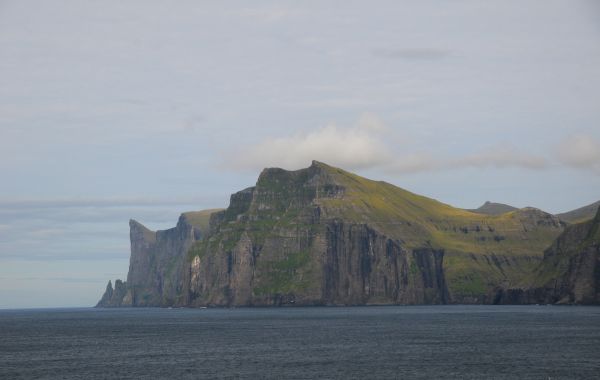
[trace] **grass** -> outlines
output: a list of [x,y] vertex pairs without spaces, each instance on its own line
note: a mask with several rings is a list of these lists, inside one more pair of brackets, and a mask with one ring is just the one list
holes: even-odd
[[213,213],[224,210],[222,209],[209,209],[205,210],[186,212],[183,215],[189,224],[200,229],[202,231],[208,231],[210,217]]
[[409,247],[414,248],[430,244],[434,247],[457,251],[481,254],[501,253],[507,255],[534,255],[541,256],[542,252],[561,231],[560,228],[539,228],[535,225],[527,226],[524,215],[527,211],[519,210],[499,215],[484,215],[453,207],[435,200],[415,194],[390,184],[366,179],[351,173],[322,164],[347,191],[343,199],[323,199],[318,201],[332,214],[341,218],[370,224],[390,237],[400,239]]
[[370,180],[345,171],[322,164],[323,168],[329,172],[334,181],[347,189],[343,199],[322,199],[318,201],[331,216],[368,224],[393,239],[400,240],[408,249],[428,246],[445,251],[444,266],[448,285],[452,294],[466,296],[485,295],[501,282],[518,283],[531,274],[542,258],[543,252],[563,230],[559,227],[537,225],[537,217],[547,217],[535,210],[518,210],[498,215],[486,215],[456,208],[438,201],[405,190],[385,182]]
[[[503,281],[516,282],[528,273],[541,259],[543,252],[562,231],[560,226],[537,225],[540,219],[552,217],[535,210],[517,210],[499,215],[486,215],[457,208],[411,192],[385,182],[370,180],[337,168],[316,162],[310,168],[292,172],[276,169],[262,171],[253,194],[245,193],[240,195],[238,204],[232,204],[226,213],[226,220],[218,226],[216,234],[196,244],[190,251],[190,257],[222,254],[233,251],[242,233],[246,233],[258,251],[272,242],[281,242],[319,234],[319,225],[312,222],[312,213],[318,206],[322,221],[339,219],[349,223],[366,224],[393,240],[399,241],[406,249],[429,247],[445,250],[444,266],[449,287],[454,294],[481,295]],[[265,257],[259,255],[257,259],[257,276],[254,294],[286,293],[306,289],[313,277],[317,260],[304,251],[295,251],[288,248],[280,252],[271,252]],[[207,219],[206,213],[190,216],[197,223]],[[410,274],[419,270],[410,266]]]

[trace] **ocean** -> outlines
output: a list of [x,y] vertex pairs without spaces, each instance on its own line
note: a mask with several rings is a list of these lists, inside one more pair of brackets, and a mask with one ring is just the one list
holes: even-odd
[[206,309],[66,309],[0,310],[0,379],[219,379],[223,378],[276,379],[587,379],[600,378],[600,307],[557,306],[456,306],[309,307]]

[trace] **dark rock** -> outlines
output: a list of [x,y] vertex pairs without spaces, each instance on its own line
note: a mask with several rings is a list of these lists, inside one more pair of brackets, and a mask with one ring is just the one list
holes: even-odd
[[115,286],[114,291],[110,280],[108,283],[105,292],[101,299],[95,307],[117,307],[124,306],[123,302],[127,292],[127,288],[126,283],[118,279],[115,282]]
[[[510,286],[529,274],[541,260],[543,250],[564,229],[557,217],[532,208],[516,210],[507,215],[495,216],[473,214],[409,192],[384,182],[372,181],[314,161],[309,168],[293,171],[272,168],[263,170],[254,186],[233,194],[228,209],[209,213],[184,213],[174,229],[153,232],[134,220],[130,221],[131,257],[127,282],[108,287],[98,306],[216,306],[323,305],[486,303],[524,302],[530,291]],[[186,216],[197,221],[194,226]]]
[[129,220],[130,230],[131,250],[130,265],[126,283],[117,279],[113,292],[110,282],[104,295],[97,306],[104,307],[127,306],[169,306],[183,304],[181,299],[183,271],[186,253],[194,242],[200,239],[205,232],[190,224],[184,213],[179,219],[176,227],[166,230],[153,232],[135,220]]
[[600,207],[594,219],[581,223],[570,225],[564,231],[544,253],[544,258],[534,274],[531,284],[517,288],[499,289],[495,302],[500,303],[529,304],[534,303],[587,304],[600,304]]

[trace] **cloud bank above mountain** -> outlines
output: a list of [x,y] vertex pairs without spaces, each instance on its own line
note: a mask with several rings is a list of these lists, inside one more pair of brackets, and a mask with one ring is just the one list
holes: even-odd
[[569,136],[558,145],[557,150],[559,160],[564,164],[572,167],[584,170],[588,170],[600,175],[600,140],[593,137],[594,136],[583,134],[577,134]]
[[387,127],[375,114],[365,114],[353,125],[345,127],[331,124],[302,133],[291,135],[265,139],[254,145],[237,147],[234,151],[225,151],[222,164],[226,169],[256,171],[266,167],[276,166],[292,170],[304,167],[314,159],[350,170],[371,169],[380,169],[390,174],[414,173],[447,170],[458,170],[470,168],[481,169],[505,169],[509,168],[538,171],[560,166],[569,167],[600,173],[600,142],[591,136],[582,134],[565,136],[557,143],[544,147],[539,154],[529,152],[510,143],[493,143],[486,146],[452,155],[435,154],[436,147],[432,147],[431,152],[419,145],[415,146],[409,141],[390,133],[394,128]]

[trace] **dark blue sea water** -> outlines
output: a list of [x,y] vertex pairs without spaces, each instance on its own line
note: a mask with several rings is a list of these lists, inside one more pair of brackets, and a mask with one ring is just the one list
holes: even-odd
[[399,306],[395,307],[340,307],[233,309],[88,309],[10,310],[0,311],[0,379],[46,378],[50,379],[163,378],[234,378],[363,379],[384,378],[449,379],[600,379],[600,307],[511,306]]

